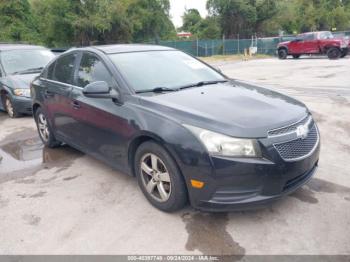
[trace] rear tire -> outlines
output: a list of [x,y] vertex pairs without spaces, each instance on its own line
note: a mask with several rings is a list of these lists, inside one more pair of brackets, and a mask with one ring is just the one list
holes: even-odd
[[284,48],[282,48],[278,50],[278,55],[279,59],[284,60],[287,58],[288,54],[287,50]]
[[154,207],[166,212],[174,212],[184,207],[187,202],[187,191],[185,182],[175,162],[166,150],[158,144],[154,142],[146,142],[141,144],[137,150],[135,155],[134,168],[138,181],[139,186],[147,199]]
[[329,59],[333,60],[338,59],[340,58],[342,54],[340,49],[335,47],[330,48],[327,52],[327,55]]
[[301,55],[293,55],[294,60],[295,59],[299,59]]
[[60,146],[62,144],[55,138],[46,116],[40,107],[35,111],[35,115],[34,115],[39,135],[39,136],[46,147],[53,148]]

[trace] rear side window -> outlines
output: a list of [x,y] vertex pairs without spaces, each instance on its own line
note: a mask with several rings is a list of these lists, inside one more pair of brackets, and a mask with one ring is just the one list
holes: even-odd
[[68,84],[72,84],[73,82],[73,77],[75,61],[77,56],[77,54],[70,54],[64,56],[57,59],[55,63],[50,66],[48,70],[48,79],[52,79],[52,80]]
[[88,53],[84,53],[81,60],[80,65],[78,70],[77,85],[81,87],[84,87],[89,84],[98,81],[104,81],[108,83],[111,88],[112,86],[113,81],[111,75],[104,64],[102,62],[99,58],[92,54]]

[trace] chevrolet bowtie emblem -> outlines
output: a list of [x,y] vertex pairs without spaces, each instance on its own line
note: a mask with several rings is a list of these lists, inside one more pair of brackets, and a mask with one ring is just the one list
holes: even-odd
[[296,131],[297,137],[301,139],[305,139],[308,136],[309,130],[307,123],[306,125],[302,125],[297,127]]

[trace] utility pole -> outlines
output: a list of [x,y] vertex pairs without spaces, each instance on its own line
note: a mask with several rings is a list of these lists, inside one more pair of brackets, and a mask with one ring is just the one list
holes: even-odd
[[211,54],[212,57],[214,54],[214,40],[212,40]]
[[225,34],[223,34],[223,45],[222,43],[223,48],[222,55],[225,55]]

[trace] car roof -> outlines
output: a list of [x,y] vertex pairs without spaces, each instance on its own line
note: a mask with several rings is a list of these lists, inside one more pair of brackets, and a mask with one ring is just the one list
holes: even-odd
[[155,45],[135,44],[117,44],[115,45],[110,45],[92,46],[91,48],[97,49],[107,54],[122,53],[140,52],[153,51],[160,51],[175,50],[175,49],[168,47]]
[[20,44],[16,44],[0,43],[0,52],[3,51],[18,50],[22,50],[39,49],[46,49],[45,47],[41,46],[34,45]]
[[312,34],[316,34],[319,32],[307,32],[299,34],[300,35],[307,35]]
[[332,33],[329,31],[317,31],[313,32],[309,32],[301,33],[300,35],[316,34],[323,33]]

